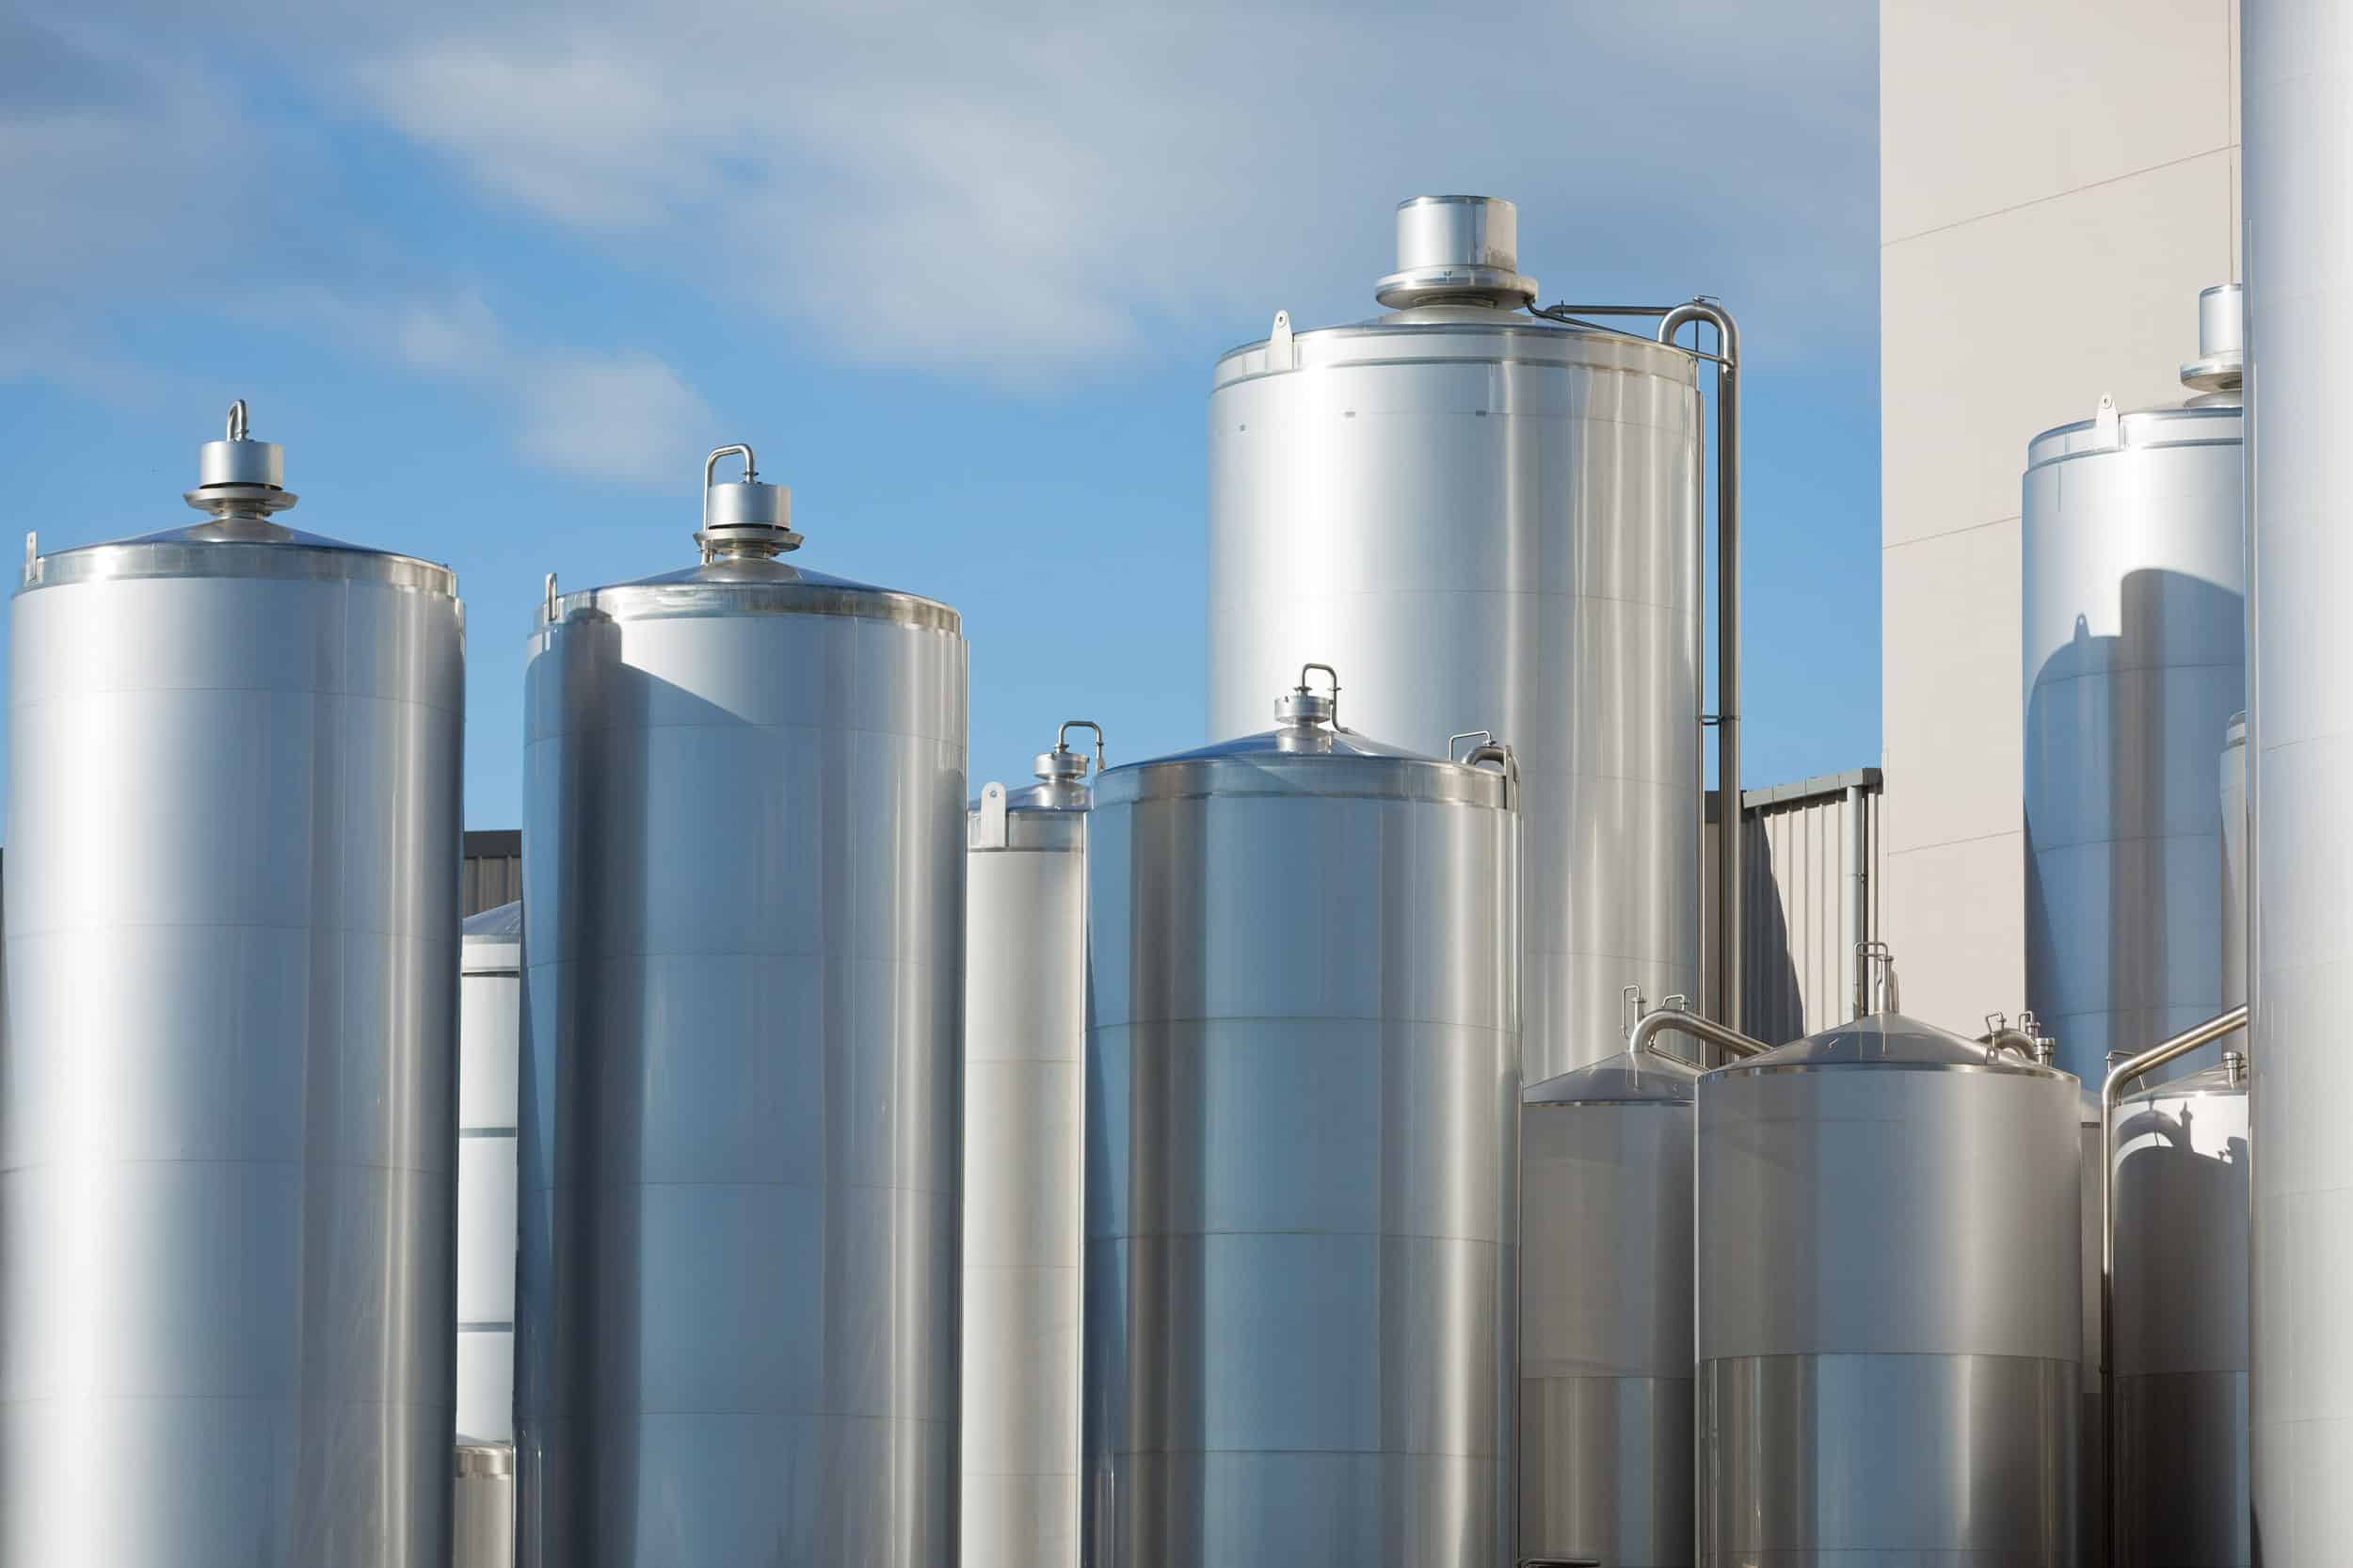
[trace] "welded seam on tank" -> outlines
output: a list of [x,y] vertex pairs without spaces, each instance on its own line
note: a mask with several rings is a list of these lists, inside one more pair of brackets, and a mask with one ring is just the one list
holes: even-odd
[[99,697],[199,695],[254,695],[303,699],[314,704],[322,697],[374,704],[464,718],[462,688],[456,704],[446,705],[410,697],[390,696],[376,693],[313,685],[200,685],[144,684],[102,687],[87,686],[60,689],[21,700],[11,697],[8,705],[9,712],[33,712],[59,702],[85,703]]
[[39,579],[18,586],[19,596],[51,587],[179,580],[246,580],[362,584],[436,598],[457,598],[456,576],[448,566],[360,547],[338,550],[295,544],[226,541],[168,544],[115,541],[40,555]]

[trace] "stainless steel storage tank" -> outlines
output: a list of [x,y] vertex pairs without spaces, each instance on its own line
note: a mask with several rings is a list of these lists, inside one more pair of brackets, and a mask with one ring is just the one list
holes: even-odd
[[1618,1568],[1686,1568],[1692,1562],[1693,1256],[1693,1098],[1696,1071],[1654,1052],[1620,1054],[1526,1089],[1521,1124],[1520,1553],[1529,1558],[1591,1559]]
[[514,1312],[517,1239],[518,1068],[521,1006],[521,904],[516,901],[463,921],[459,1007],[456,1314],[456,1432],[478,1443],[511,1443],[514,1370]]
[[1519,312],[1537,288],[1515,269],[1515,208],[1495,199],[1436,196],[1399,208],[1399,270],[1377,286],[1387,315],[1297,334],[1280,314],[1273,335],[1219,360],[1209,403],[1209,712],[1213,736],[1240,735],[1261,723],[1266,680],[1312,658],[1336,662],[1359,684],[1351,710],[1368,732],[1434,753],[1451,731],[1482,726],[1512,737],[1525,778],[1527,1079],[1535,1082],[1617,1052],[1620,988],[1700,995],[1702,409],[1692,357],[1679,348],[1611,331],[1566,327]]
[[109,1568],[440,1568],[449,1554],[456,1049],[463,678],[463,615],[447,568],[288,529],[280,447],[248,439],[241,402],[224,440],[202,447],[192,527],[28,557],[10,625],[7,931],[9,1009],[6,1092],[0,1095],[0,1562],[13,1568],[103,1562]]
[[1893,1012],[1881,1012],[1704,1075],[1697,1089],[1699,1562],[1708,1568],[1897,1561],[2066,1565],[2076,1561],[2079,1374],[2083,1308],[2078,1085],[2068,1075]]
[[1482,747],[1473,767],[1400,751],[1337,726],[1334,701],[1303,686],[1281,703],[1276,729],[1101,775],[1089,824],[1083,1562],[1115,1568],[1493,1568],[1513,1561],[1516,1135],[1519,1108],[1519,832],[1509,755]]
[[[2027,835],[2027,1002],[2059,1040],[2059,1066],[2096,1084],[2111,1049],[2134,1050],[2220,1012],[2219,911],[2213,893],[2221,828],[2214,787],[2214,740],[2245,700],[2244,483],[2237,287],[2230,284],[2201,296],[2199,358],[2182,370],[2195,395],[2185,405],[2119,414],[2105,399],[2096,418],[2046,432],[2031,441],[2023,488],[2025,808]],[[2166,1073],[2194,1071],[2219,1059],[2211,1048]]]
[[2248,1466],[2249,1110],[2243,1064],[2234,1055],[2224,1064],[2126,1098],[2118,1106],[2113,1177],[2116,1206],[2113,1370],[2118,1499],[2115,1561],[2119,1568],[2237,1568],[2249,1563]]
[[521,1560],[536,1568],[740,1568],[744,1563],[933,1568],[955,1553],[958,1108],[965,806],[966,651],[955,612],[936,602],[792,567],[787,491],[757,481],[747,449],[743,482],[706,487],[700,561],[680,571],[547,600],[528,655],[525,764],[526,1015],[520,1086],[522,1195],[517,1401]]
[[452,1568],[514,1568],[515,1471],[513,1445],[505,1443],[474,1443],[461,1439],[456,1450]]
[[1078,1557],[1083,1061],[1086,1011],[1084,857],[1089,758],[1066,744],[1072,728],[1094,728],[1099,762],[1102,732],[1089,720],[1064,723],[1053,749],[1035,758],[1036,783],[1013,792],[994,782],[984,789],[968,822],[961,1487],[962,1568],[1070,1568]]

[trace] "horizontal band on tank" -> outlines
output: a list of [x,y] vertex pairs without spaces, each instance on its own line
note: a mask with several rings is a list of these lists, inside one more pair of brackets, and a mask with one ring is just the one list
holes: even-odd
[[713,583],[708,584],[628,584],[592,589],[558,597],[552,613],[544,603],[537,611],[536,624],[540,635],[580,622],[765,616],[829,616],[865,619],[949,634],[960,634],[961,616],[950,607],[915,595],[834,584]]
[[480,1321],[459,1321],[456,1326],[458,1333],[512,1333],[516,1324],[511,1320],[484,1320]]
[[2117,444],[2096,443],[2100,420],[2081,421],[2045,430],[2029,442],[2027,471],[2074,459],[2191,446],[2241,446],[2244,409],[2228,405],[2172,408],[2155,408],[2120,413],[2116,420]]
[[1850,1072],[1880,1074],[1894,1072],[1939,1072],[1993,1075],[2006,1077],[2053,1079],[2071,1076],[2057,1070],[2014,1062],[1977,1064],[1923,1062],[1881,1061],[1758,1064],[1758,1059],[1730,1064],[1703,1073],[1703,1078],[1756,1077],[1788,1074]]
[[1096,785],[1096,811],[1117,806],[1200,799],[1225,801],[1245,798],[1346,798],[1461,805],[1488,809],[1516,809],[1507,802],[1510,786],[1502,773],[1433,760],[1408,760],[1391,757],[1353,759],[1305,754],[1293,759],[1260,756],[1228,760],[1175,760],[1112,769]]
[[456,598],[456,579],[451,568],[417,558],[304,536],[302,542],[184,541],[172,538],[123,541],[80,548],[40,556],[36,581],[20,586],[20,595],[59,586],[128,580],[207,578],[259,578],[364,583]]
[[[1294,369],[1461,363],[1481,364],[1514,362],[1571,368],[1644,371],[1681,382],[1693,381],[1695,361],[1686,350],[1626,334],[1582,331],[1513,314],[1481,311],[1489,318],[1428,321],[1374,320],[1298,331],[1293,336],[1294,352],[1303,355],[1317,346],[1356,340],[1394,342],[1401,339],[1487,338],[1503,341],[1510,347],[1494,353],[1369,357],[1290,367]],[[1234,360],[1266,350],[1269,340],[1261,339],[1232,347],[1216,360],[1212,374],[1213,389],[1265,376],[1291,373],[1284,368],[1231,375],[1227,368]]]

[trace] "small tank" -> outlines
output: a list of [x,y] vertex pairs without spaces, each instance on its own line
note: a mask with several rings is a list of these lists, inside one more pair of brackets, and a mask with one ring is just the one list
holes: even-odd
[[2249,1464],[2249,1111],[2243,1060],[2233,1051],[2220,1064],[2121,1099],[2116,1111],[2113,1394],[2116,1403],[2116,1568],[2242,1568],[2250,1562]]
[[[1527,1088],[1521,1126],[1520,1553],[1535,1560],[1590,1560],[1618,1568],[1687,1568],[1692,1560],[1693,1342],[1688,1306],[1693,1295],[1693,1157],[1695,1069],[1648,1049],[1625,1052]],[[1641,1014],[1639,990],[1628,986],[1629,1024]]]
[[2075,1079],[1994,1044],[1973,1041],[1894,1011],[1890,1008],[1703,1075],[1697,1090],[1699,1559],[1705,1568],[1886,1560],[2067,1565],[2076,1561],[2083,1312],[2080,1100]]
[[1100,766],[1102,730],[1089,720],[1064,723],[1052,749],[1035,758],[1036,783],[1014,792],[996,782],[984,787],[968,820],[962,1346],[962,1568],[1069,1568],[1078,1559],[1080,1263],[1085,1016],[1085,834],[1090,758],[1068,744],[1073,729],[1093,729]]
[[[521,1560],[532,1568],[936,1568],[956,1551],[959,1098],[966,810],[966,649],[956,612],[943,604],[794,566],[788,491],[759,480],[748,447],[707,458],[697,562],[645,580],[546,597],[526,659],[524,875],[526,928],[516,1405]],[[716,463],[741,456],[742,481],[713,484]]]
[[1379,1568],[1492,1568],[1513,1561],[1516,1130],[1520,1114],[1517,768],[1500,746],[1474,748],[1469,764],[1413,754],[1339,728],[1337,692],[1309,691],[1305,671],[1272,730],[1100,775],[1087,828],[1089,960],[1082,1560],[1093,1568],[1235,1568],[1299,1564]]

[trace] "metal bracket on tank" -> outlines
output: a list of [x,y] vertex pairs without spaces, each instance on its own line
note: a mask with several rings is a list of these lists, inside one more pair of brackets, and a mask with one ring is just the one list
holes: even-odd
[[981,792],[979,810],[972,826],[969,848],[984,850],[1002,849],[1007,846],[1007,792],[1001,782],[989,782]]
[[24,586],[31,586],[39,582],[40,562],[38,548],[38,532],[29,530],[25,536],[24,556],[21,581]]
[[1271,371],[1296,369],[1297,363],[1294,338],[1289,313],[1285,310],[1278,310],[1274,315],[1266,346],[1266,370]]
[[2104,392],[2094,417],[2095,435],[2103,447],[2111,449],[2120,444],[2120,415],[2113,394]]

